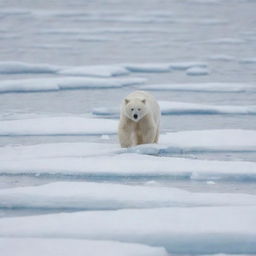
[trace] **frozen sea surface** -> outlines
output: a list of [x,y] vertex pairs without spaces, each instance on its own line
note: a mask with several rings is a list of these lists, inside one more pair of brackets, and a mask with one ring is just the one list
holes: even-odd
[[[255,65],[256,39],[255,18],[256,2],[235,0],[137,1],[133,0],[87,1],[21,1],[0,1],[0,216],[0,254],[7,255],[130,255],[233,255],[256,254],[256,216],[255,212],[256,178],[256,100]],[[147,90],[158,99],[162,112],[160,141],[158,145],[143,145],[128,149],[121,149],[118,144],[117,133],[118,119],[121,100],[133,90]]]

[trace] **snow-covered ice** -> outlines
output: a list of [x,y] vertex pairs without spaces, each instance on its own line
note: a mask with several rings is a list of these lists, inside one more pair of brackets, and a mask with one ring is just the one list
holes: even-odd
[[233,45],[242,44],[246,43],[246,41],[242,39],[238,38],[221,38],[217,39],[214,39],[206,41],[203,43],[218,44],[222,44]]
[[[235,105],[212,105],[204,104],[192,103],[169,101],[158,101],[161,111],[163,115],[196,114],[239,114],[237,115],[246,114],[256,114],[256,105],[237,106]],[[118,116],[120,112],[118,108],[99,107],[92,110],[92,114],[99,116]]]
[[256,246],[255,242],[256,234],[256,206],[240,206],[238,207],[212,207],[168,208],[108,211],[67,213],[53,214],[37,216],[5,218],[0,219],[0,237],[9,237],[68,238],[76,238],[100,240],[114,240],[122,242],[142,243],[148,245],[165,247],[168,252],[177,253],[191,253],[195,254],[224,252],[222,253],[256,253]]
[[[102,152],[92,157],[67,157],[52,157],[24,159],[19,159],[15,160],[12,158],[2,159],[0,163],[0,175],[41,175],[89,177],[94,179],[103,178],[118,180],[123,177],[134,179],[140,178],[151,179],[161,179],[206,180],[243,181],[252,181],[256,180],[256,164],[252,162],[240,161],[215,161],[168,157],[161,157],[145,155],[140,154],[159,154],[166,149],[160,149],[153,145],[131,148],[128,150],[129,154],[125,154],[126,150],[116,151],[120,154],[114,154],[106,156],[100,155]],[[175,148],[166,148],[167,150],[175,152]],[[139,154],[132,153],[137,151]]]
[[[39,5],[34,1],[0,1],[0,133],[0,256],[79,255],[133,256],[202,255],[256,255],[256,160],[256,126],[255,41],[255,1],[194,0],[174,1],[108,1],[44,1]],[[162,113],[160,140],[158,144],[140,145],[126,149],[120,147],[117,135],[119,108],[122,99],[132,90],[149,90],[159,101]]]
[[45,91],[53,91],[65,89],[102,89],[115,88],[119,88],[130,85],[141,84],[145,82],[145,79],[141,78],[100,78],[78,77],[63,77],[61,78],[43,78],[23,79],[9,80],[5,80],[1,82],[0,92],[22,92]]
[[148,208],[171,207],[212,206],[226,206],[249,205],[256,205],[256,195],[239,194],[217,193],[194,193],[179,189],[173,188],[137,186],[106,183],[72,182],[58,182],[39,186],[4,189],[0,190],[0,208],[20,209],[21,208],[56,209],[101,210],[109,210],[131,208]]
[[196,67],[203,68],[207,68],[208,64],[204,62],[195,62],[191,61],[189,62],[176,62],[170,63],[171,68],[175,70],[186,70],[190,68]]
[[240,63],[249,64],[256,64],[256,57],[254,58],[245,58],[240,60]]
[[116,144],[104,143],[82,142],[71,143],[65,142],[60,143],[51,143],[45,144],[25,145],[27,146],[19,145],[15,145],[0,147],[0,160],[16,160],[40,158],[77,157],[84,157],[102,155],[106,155],[114,153],[120,150],[120,146]]
[[235,57],[231,55],[218,54],[216,55],[212,55],[208,57],[209,60],[218,61],[234,61],[236,58]]
[[247,83],[233,83],[213,82],[209,82],[205,83],[181,83],[159,84],[154,84],[144,85],[140,87],[140,89],[157,91],[161,90],[162,91],[179,91],[198,92],[229,92],[237,92],[237,93],[249,91],[254,92],[256,91],[256,85]]
[[167,63],[146,63],[142,64],[126,64],[124,65],[129,71],[134,72],[154,72],[152,73],[159,72],[167,72],[171,71],[171,65]]
[[256,151],[256,130],[228,129],[224,129],[222,130],[205,130],[187,131],[183,131],[175,132],[164,134],[160,137],[160,143],[165,144],[172,145],[175,149],[175,147],[186,150],[190,151],[228,151],[232,152],[239,151],[241,152],[246,151]]
[[188,75],[195,76],[204,75],[208,75],[209,73],[208,69],[207,68],[199,67],[193,67],[188,69],[187,68],[186,74]]
[[49,135],[86,135],[109,134],[115,134],[117,131],[117,121],[108,119],[107,120],[101,119],[87,118],[81,117],[67,116],[62,117],[47,117],[27,119],[13,120],[1,121],[0,136],[13,136],[36,135],[42,135],[40,136]]
[[60,74],[64,75],[79,76],[87,76],[104,77],[108,77],[124,75],[130,74],[129,73],[126,69],[121,67],[117,65],[103,65],[101,66],[82,66],[64,69],[60,70],[59,73]]
[[162,114],[256,114],[256,105],[239,106],[235,105],[214,105],[202,104],[192,103],[178,102],[160,101],[159,103],[161,110]]
[[53,238],[49,239],[45,238],[0,238],[0,250],[2,255],[7,256],[35,256],[33,255],[42,256],[68,256],[72,255],[81,256],[87,255],[100,256],[104,255],[119,256],[166,256],[168,255],[164,248],[154,247],[149,246],[141,244],[129,243],[124,243],[113,241],[102,241],[79,239],[63,239]]
[[58,71],[60,67],[56,66],[47,64],[41,64],[29,63],[14,61],[7,61],[5,62],[0,62],[0,74],[8,74],[27,73],[54,73]]

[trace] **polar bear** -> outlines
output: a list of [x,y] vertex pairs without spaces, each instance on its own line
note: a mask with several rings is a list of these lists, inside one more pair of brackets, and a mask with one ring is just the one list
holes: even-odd
[[123,101],[121,106],[120,119],[118,131],[119,140],[121,147],[125,148],[135,146],[140,144],[157,143],[159,137],[160,115],[160,109],[159,105],[155,99],[152,95],[144,91],[135,91],[127,96]]

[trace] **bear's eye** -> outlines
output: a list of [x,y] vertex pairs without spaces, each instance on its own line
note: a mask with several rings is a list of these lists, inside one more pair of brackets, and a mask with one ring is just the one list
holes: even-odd
[[142,109],[138,108],[138,112],[139,111]]
[[131,111],[135,110],[133,109],[135,108],[131,108]]

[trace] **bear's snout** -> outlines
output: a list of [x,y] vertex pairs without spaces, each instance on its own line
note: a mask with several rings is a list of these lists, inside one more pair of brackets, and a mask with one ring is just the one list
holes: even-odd
[[139,118],[138,117],[137,113],[136,115],[135,113],[133,117],[135,118],[133,119],[135,119]]

